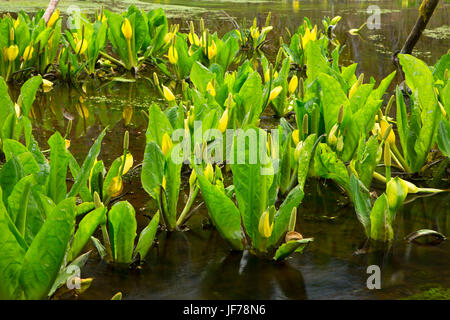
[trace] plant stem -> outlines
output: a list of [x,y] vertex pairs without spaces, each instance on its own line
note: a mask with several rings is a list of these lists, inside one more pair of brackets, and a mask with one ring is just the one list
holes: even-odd
[[121,61],[117,59],[116,59],[108,54],[102,51],[100,51],[100,54],[104,57],[116,64],[121,66],[125,68],[126,67],[124,63]]
[[112,252],[110,240],[107,228],[106,227],[106,223],[101,225],[102,235],[104,240],[105,246],[107,253],[107,258],[110,258],[112,262],[114,259]]
[[190,192],[188,200],[182,212],[177,221],[176,225],[177,227],[181,226],[184,222],[186,216],[189,212],[198,194],[199,190],[200,189],[196,186],[193,192]]
[[390,147],[397,159],[398,159],[405,170],[406,172],[411,173],[411,170],[405,159],[401,154],[397,148],[395,144],[391,144]]

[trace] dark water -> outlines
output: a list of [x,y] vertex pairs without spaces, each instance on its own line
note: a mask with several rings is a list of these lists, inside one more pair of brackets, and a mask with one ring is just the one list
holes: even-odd
[[[107,299],[120,290],[126,299],[246,299],[367,299],[404,298],[434,287],[450,288],[450,243],[446,241],[435,247],[409,244],[402,239],[409,233],[424,228],[434,229],[446,235],[450,234],[450,194],[444,194],[416,199],[405,205],[396,217],[396,240],[390,247],[369,250],[368,254],[353,254],[364,245],[364,231],[348,201],[332,182],[310,180],[307,186],[305,199],[300,207],[297,229],[306,237],[314,237],[314,241],[302,255],[298,255],[278,264],[257,259],[246,253],[232,253],[214,230],[202,228],[207,213],[203,205],[190,224],[190,231],[158,235],[158,250],[153,250],[144,268],[133,272],[115,270],[94,256],[83,270],[82,277],[95,277],[92,287],[80,299]],[[229,15],[242,25],[245,17],[249,24],[255,15],[262,25],[268,11],[272,11],[274,30],[269,38],[276,43],[286,27],[293,31],[304,16],[310,17],[313,23],[320,24],[323,16],[341,15],[343,18],[336,32],[338,40],[346,46],[342,54],[342,63],[359,62],[359,71],[379,80],[394,70],[390,55],[401,47],[417,16],[417,4],[412,1],[300,1],[298,9],[295,1],[189,1],[189,6],[208,10],[194,15],[194,19],[204,18],[208,26],[223,33],[232,28]],[[122,137],[125,130],[130,130],[130,149],[134,156],[136,164],[142,162],[147,121],[143,113],[153,100],[165,104],[146,78],[132,83],[86,84],[86,93],[57,83],[51,92],[38,97],[33,110],[35,118],[35,135],[45,150],[47,138],[56,130],[64,133],[68,118],[74,118],[70,150],[81,162],[94,140],[104,127],[109,126],[100,157],[107,166],[122,153]],[[144,215],[155,213],[155,204],[141,188],[138,168],[125,183],[126,199],[136,207],[140,230],[149,222]],[[430,64],[449,49],[448,34],[446,40],[422,36],[415,53]],[[382,10],[380,30],[364,30],[364,38],[349,36],[347,29],[359,27],[367,18],[365,11],[369,4],[378,4]],[[374,264],[381,266],[382,290],[368,290],[366,267]],[[430,25],[433,29],[449,23],[449,5],[442,2]],[[186,21],[176,16],[170,20],[187,28]],[[183,188],[179,208],[185,204],[188,190]],[[160,3],[186,6],[187,1],[178,0]],[[124,119],[131,111],[133,116],[128,124]],[[275,49],[269,46],[266,51],[272,55]],[[269,126],[277,123],[268,119]]]

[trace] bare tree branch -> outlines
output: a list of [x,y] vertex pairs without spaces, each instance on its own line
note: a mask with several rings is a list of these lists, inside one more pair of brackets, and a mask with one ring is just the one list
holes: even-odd
[[45,20],[46,24],[55,10],[60,0],[50,0],[50,2],[43,16],[43,19]]
[[423,1],[419,9],[419,16],[414,27],[408,37],[401,51],[402,54],[411,54],[414,47],[418,41],[422,33],[425,29],[435,10],[440,0],[423,0]]

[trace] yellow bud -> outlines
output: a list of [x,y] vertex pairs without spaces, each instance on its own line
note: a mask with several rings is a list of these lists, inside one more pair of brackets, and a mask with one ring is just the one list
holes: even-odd
[[123,182],[121,177],[119,176],[117,176],[112,179],[107,191],[108,194],[112,196],[110,197],[116,197],[120,195],[122,193],[123,189]]
[[408,193],[408,188],[407,184],[403,183],[406,182],[398,177],[394,178],[389,180],[386,187],[386,193],[388,201],[389,207],[391,210],[395,210],[402,204],[406,197]]
[[[53,83],[51,81],[44,79],[43,78],[42,83],[43,87],[46,88],[51,88],[53,87]],[[80,103],[82,103],[81,100]]]
[[206,90],[214,97],[216,96],[216,92],[213,84],[211,80],[207,85]]
[[164,175],[163,177],[162,184],[161,185],[164,190],[166,190],[166,179]]
[[343,150],[344,144],[344,140],[342,135],[340,136],[339,137],[337,142],[336,149],[339,153],[340,152]]
[[59,17],[60,12],[58,8],[51,16],[49,20],[48,19],[47,27],[50,28],[54,25],[59,18]]
[[214,177],[214,171],[212,165],[209,163],[208,163],[204,171],[204,174],[206,178],[207,178],[209,182],[212,182]]
[[33,56],[34,50],[33,46],[31,44],[27,46],[24,51],[23,55],[23,59],[25,62],[30,60]]
[[162,151],[164,155],[167,155],[173,146],[172,140],[171,140],[170,136],[166,133],[164,133],[162,140]]
[[69,149],[71,144],[71,141],[67,139],[65,139],[65,145],[66,149]]
[[[131,153],[127,153],[126,157],[125,162],[123,173],[124,176],[132,167],[134,162],[134,161],[133,157]],[[121,157],[121,161],[123,162],[123,154]]]
[[291,94],[295,93],[296,89],[297,91],[298,83],[298,78],[295,74],[290,81],[289,84],[289,93]]
[[198,47],[200,46],[200,40],[197,34],[196,34],[192,32],[193,33],[189,33],[188,37],[189,41],[191,44],[192,45],[194,45]]
[[17,57],[19,52],[19,49],[17,45],[12,45],[6,49],[7,57],[10,62],[14,62]]
[[19,118],[21,115],[21,109],[20,107],[16,102],[15,106],[15,110],[17,118]]
[[292,139],[296,147],[298,145],[299,141],[299,130],[297,129],[293,131],[292,135]]
[[195,169],[193,169],[190,176],[189,181],[190,186],[193,187],[197,179],[196,173]]
[[217,52],[217,47],[214,41],[212,41],[212,43],[208,48],[208,59],[210,60],[214,58],[216,56]]
[[[382,136],[383,138],[387,132],[387,131],[390,126],[390,125],[386,120],[382,119],[380,122],[380,128]],[[395,134],[392,129],[389,129],[390,131],[385,141],[393,145],[395,144]]]
[[260,234],[263,238],[268,238],[271,236],[273,229],[274,224],[270,222],[270,210],[266,210],[261,216],[259,222],[258,230]]
[[171,42],[175,35],[175,33],[172,33],[171,32],[167,33],[164,37],[164,42],[167,44]]
[[75,52],[77,55],[81,55],[87,50],[88,46],[88,41],[85,39],[80,40],[82,41],[78,41],[76,47]]
[[176,64],[178,61],[178,53],[175,47],[173,45],[169,48],[168,53],[169,62],[172,64]]
[[163,85],[162,85],[164,96],[165,97],[167,101],[171,102],[175,100],[175,97],[171,90],[167,87]]
[[283,88],[281,87],[283,86],[278,86],[276,87],[270,92],[269,101],[271,101],[277,98],[278,96],[281,92]]
[[126,18],[124,18],[121,29],[122,33],[127,41],[129,41],[132,37],[133,31],[130,23],[128,19]]
[[226,109],[222,115],[222,116],[219,121],[218,130],[223,133],[224,132],[226,131],[228,123],[229,118],[228,115],[228,109]]
[[270,80],[270,71],[271,70],[267,69],[264,74],[264,79],[265,83],[268,83]]
[[330,146],[334,146],[336,145],[338,141],[336,136],[338,128],[338,126],[339,125],[335,124],[330,131],[330,133],[328,135],[327,141]]

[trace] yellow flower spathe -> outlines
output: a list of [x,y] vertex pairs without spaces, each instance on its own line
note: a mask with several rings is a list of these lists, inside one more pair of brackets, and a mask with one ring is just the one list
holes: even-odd
[[298,78],[295,74],[291,79],[289,83],[289,93],[291,94],[295,93],[296,89],[297,91],[298,84],[299,80],[298,82]]
[[128,19],[126,18],[125,18],[122,25],[121,29],[122,33],[127,41],[129,41],[132,37],[133,31],[130,23]]
[[25,62],[31,60],[33,56],[34,50],[33,46],[30,43],[25,49],[23,55],[23,59]]
[[53,26],[59,18],[60,12],[58,8],[51,16],[47,23],[47,27],[49,28],[53,27]]
[[175,100],[175,97],[171,90],[167,87],[163,85],[162,85],[164,96],[168,102],[171,102]]
[[178,61],[178,53],[176,48],[173,45],[169,48],[168,53],[168,58],[170,63],[172,64],[176,64]]
[[229,118],[228,113],[228,109],[226,109],[222,115],[222,116],[219,121],[218,130],[223,133],[227,128]]
[[77,55],[81,55],[87,50],[88,46],[88,41],[85,39],[82,40],[77,42],[75,52]]
[[281,92],[283,88],[281,87],[283,86],[278,86],[276,87],[270,92],[269,101],[274,101],[272,100],[276,99]]
[[208,48],[208,59],[212,59],[216,56],[217,52],[217,47],[214,41],[212,41],[212,43]]
[[207,85],[206,89],[208,93],[209,92],[214,98],[216,95],[216,93],[215,88],[211,80]]
[[12,45],[6,49],[6,55],[9,61],[12,62],[17,58],[19,51],[19,49],[17,45]]
[[172,141],[170,137],[166,132],[163,136],[162,141],[162,151],[165,156],[167,155],[173,146],[173,145]]
[[305,48],[306,44],[310,41],[316,41],[317,39],[317,26],[316,24],[312,30],[311,30],[307,27],[306,26],[305,33],[302,37],[302,47]]

